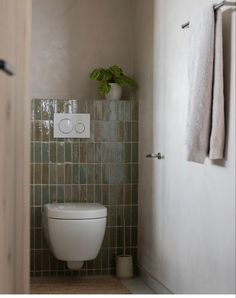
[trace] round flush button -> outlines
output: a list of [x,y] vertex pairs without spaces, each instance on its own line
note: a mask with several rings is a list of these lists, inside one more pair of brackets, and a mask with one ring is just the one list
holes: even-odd
[[61,133],[67,134],[71,133],[73,129],[73,125],[70,119],[66,118],[64,119],[63,119],[60,121],[58,126]]
[[82,133],[85,131],[85,126],[82,122],[78,122],[75,126],[74,128],[76,132],[81,134]]

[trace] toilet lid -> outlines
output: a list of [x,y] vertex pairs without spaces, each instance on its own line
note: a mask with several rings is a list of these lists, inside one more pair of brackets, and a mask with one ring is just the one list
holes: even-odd
[[92,219],[103,218],[107,216],[107,208],[100,204],[94,203],[54,203],[52,204],[47,204],[44,206],[48,218],[61,219]]

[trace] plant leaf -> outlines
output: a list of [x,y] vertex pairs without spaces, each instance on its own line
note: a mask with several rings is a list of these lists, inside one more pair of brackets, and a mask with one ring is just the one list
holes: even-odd
[[138,86],[135,80],[128,76],[124,76],[124,85],[126,85],[131,88],[134,89],[136,89]]
[[98,68],[98,69],[93,70],[91,74],[90,73],[90,78],[97,81],[102,81],[104,77],[106,70],[102,68]]
[[99,91],[101,95],[105,95],[108,94],[111,89],[111,88],[110,84],[106,81],[101,81],[99,85]]
[[116,78],[117,78],[123,75],[123,72],[121,68],[116,65],[112,65],[114,66],[109,67],[109,70],[112,75]]
[[110,69],[104,71],[104,73],[103,80],[109,82],[112,78],[113,77],[111,72],[108,70]]
[[117,77],[116,82],[121,86],[125,86],[125,85],[129,87],[130,88],[135,89],[137,88],[137,84],[135,80],[127,76],[122,76],[118,78]]
[[120,85],[120,86],[124,86],[126,84],[125,81],[124,76],[122,76],[120,77],[115,79],[116,83]]

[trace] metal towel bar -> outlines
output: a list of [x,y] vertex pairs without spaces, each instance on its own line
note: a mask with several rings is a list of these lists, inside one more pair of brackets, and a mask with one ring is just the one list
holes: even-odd
[[[236,6],[236,2],[222,1],[221,3],[214,5],[214,9],[215,11],[222,7],[223,6]],[[186,23],[181,26],[182,28],[183,29],[188,28],[190,24],[190,22],[188,22]]]

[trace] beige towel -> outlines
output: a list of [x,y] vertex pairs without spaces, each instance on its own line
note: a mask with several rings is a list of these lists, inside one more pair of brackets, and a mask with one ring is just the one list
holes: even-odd
[[223,84],[223,66],[222,43],[222,19],[220,10],[216,15],[217,22],[215,24],[215,14],[213,8],[208,8],[191,21],[190,30],[191,38],[189,64],[189,100],[186,141],[187,149],[187,160],[203,164],[209,153],[211,159],[218,159],[223,158],[224,140],[224,107]]
[[224,99],[224,95],[223,62],[223,49],[222,26],[222,14],[219,9],[216,13],[215,41],[215,50],[214,73],[213,92],[212,115],[212,124],[210,142],[210,147],[209,158],[213,160],[218,159],[223,159],[224,155],[225,137],[225,122]]
[[201,14],[195,16],[190,23],[190,32],[189,63],[189,67],[188,71],[189,75],[189,100],[187,126],[186,142],[187,152],[187,160],[199,163],[204,163],[204,162],[209,150],[209,143],[211,124],[212,93],[213,75],[214,49],[214,28],[215,30],[214,12],[213,8],[208,8],[201,12]]

